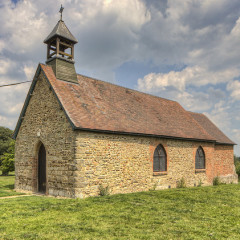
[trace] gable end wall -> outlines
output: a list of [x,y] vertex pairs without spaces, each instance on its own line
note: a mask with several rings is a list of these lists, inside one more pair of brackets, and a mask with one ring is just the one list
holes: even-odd
[[65,113],[61,110],[56,98],[42,72],[38,77],[36,85],[30,100],[23,120],[16,139],[15,160],[15,172],[16,176],[15,187],[16,190],[24,190],[34,192],[38,192],[38,152],[41,142],[43,143],[46,149],[47,159],[47,194],[58,196],[74,197],[74,179],[73,175],[74,169],[74,148],[75,140],[74,133],[70,124],[66,117]]

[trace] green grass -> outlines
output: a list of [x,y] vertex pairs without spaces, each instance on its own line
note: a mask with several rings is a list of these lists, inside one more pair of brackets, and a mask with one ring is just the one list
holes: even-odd
[[8,175],[10,176],[1,176],[1,170],[0,172],[0,198],[2,197],[18,195],[20,195],[23,193],[18,193],[14,191],[14,178],[15,180],[14,172],[12,172]]
[[34,196],[9,199],[0,199],[0,239],[95,239],[175,239],[233,239],[240,240],[240,184],[233,184],[208,187],[202,187],[179,189],[173,189],[121,195],[116,195],[83,199],[60,199]]

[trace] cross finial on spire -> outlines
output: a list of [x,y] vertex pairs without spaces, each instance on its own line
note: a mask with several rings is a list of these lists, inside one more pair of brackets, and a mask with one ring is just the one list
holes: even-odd
[[61,7],[59,11],[61,14],[60,20],[62,21],[62,13],[64,9],[62,6],[62,5],[61,3]]

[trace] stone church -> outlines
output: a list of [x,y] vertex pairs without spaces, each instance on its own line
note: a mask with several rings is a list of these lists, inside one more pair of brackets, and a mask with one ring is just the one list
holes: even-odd
[[15,189],[19,191],[39,192],[47,195],[82,198],[99,195],[99,187],[108,187],[111,194],[122,193],[128,193],[153,189],[174,188],[181,179],[185,179],[186,186],[211,185],[217,175],[225,183],[237,182],[233,158],[233,148],[235,144],[210,121],[205,115],[187,111],[177,102],[136,91],[78,74],[75,72],[74,45],[78,42],[61,18],[44,42],[47,46],[47,57],[46,64],[39,64],[27,96],[14,133],[16,141],[15,167],[16,178]]

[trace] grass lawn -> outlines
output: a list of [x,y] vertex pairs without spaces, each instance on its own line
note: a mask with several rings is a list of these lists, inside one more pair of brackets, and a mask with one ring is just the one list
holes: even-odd
[[36,196],[6,199],[0,199],[0,239],[102,239],[193,239],[240,239],[240,184],[234,184],[209,187],[200,187],[184,189],[174,189],[119,195],[81,199],[59,199],[46,197]]
[[14,178],[15,180],[14,172],[12,172],[8,175],[10,176],[1,176],[1,170],[0,173],[0,198],[2,197],[18,195],[21,195],[21,193],[18,193],[13,190],[14,188]]

